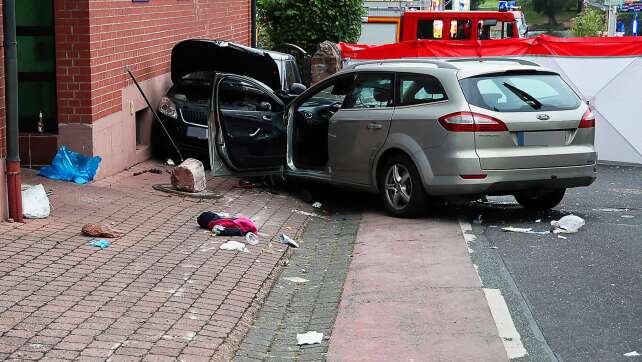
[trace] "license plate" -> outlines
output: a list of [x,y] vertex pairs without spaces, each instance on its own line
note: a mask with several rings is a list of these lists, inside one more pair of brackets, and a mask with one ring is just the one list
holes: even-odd
[[568,131],[534,131],[530,132],[517,132],[517,144],[520,146],[561,146],[566,145],[567,139]]
[[197,127],[187,127],[186,136],[189,137],[201,139],[206,140],[208,139],[208,130],[207,128]]

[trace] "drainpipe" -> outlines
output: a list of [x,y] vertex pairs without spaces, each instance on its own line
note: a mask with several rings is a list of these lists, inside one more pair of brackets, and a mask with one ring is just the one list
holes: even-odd
[[257,45],[257,4],[256,0],[251,0],[251,6],[250,4],[251,10],[251,47],[256,47]]
[[17,51],[16,34],[15,0],[4,0],[3,7],[3,15],[5,74],[5,102],[6,124],[7,154],[7,158],[6,162],[9,209],[9,215],[12,220],[19,222],[23,222],[23,215],[21,193],[19,146],[18,103]]

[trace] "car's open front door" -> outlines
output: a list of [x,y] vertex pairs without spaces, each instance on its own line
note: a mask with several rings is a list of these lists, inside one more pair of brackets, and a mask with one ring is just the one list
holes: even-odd
[[269,87],[251,78],[227,74],[217,74],[214,80],[208,123],[210,132],[208,137],[211,169],[214,176],[234,175],[241,176],[262,176],[282,173],[286,149],[286,127],[284,121],[285,106]]

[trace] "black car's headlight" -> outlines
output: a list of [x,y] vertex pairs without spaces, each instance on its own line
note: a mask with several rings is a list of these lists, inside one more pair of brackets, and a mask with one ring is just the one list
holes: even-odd
[[159,112],[164,115],[172,118],[176,119],[178,118],[178,114],[176,105],[167,97],[162,97],[159,106]]

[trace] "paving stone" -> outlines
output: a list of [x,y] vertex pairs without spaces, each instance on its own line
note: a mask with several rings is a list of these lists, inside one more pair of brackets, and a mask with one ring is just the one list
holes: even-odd
[[[111,358],[115,360],[155,360],[149,356],[175,360],[180,355],[201,357],[212,355],[220,360],[228,360],[247,328],[240,320],[244,314],[256,308],[262,301],[254,299],[272,273],[282,268],[280,261],[287,251],[285,246],[263,250],[269,240],[276,241],[280,231],[288,227],[288,234],[294,237],[302,233],[307,218],[292,213],[292,209],[312,210],[292,196],[273,194],[264,189],[247,190],[235,188],[239,180],[231,178],[208,178],[206,186],[224,195],[220,200],[202,200],[170,195],[153,189],[151,185],[169,183],[169,175],[144,174],[137,177],[132,174],[151,168],[167,168],[157,162],[147,161],[119,174],[85,185],[47,180],[28,170],[23,171],[23,183],[42,183],[49,192],[53,209],[50,218],[19,223],[0,223],[0,354],[6,358],[15,353],[25,353],[24,359],[41,354],[44,360],[86,360]],[[253,219],[263,235],[259,246],[250,247],[250,254],[219,250],[218,246],[229,238],[215,238],[196,224],[196,217],[203,211],[219,211],[245,215]],[[122,237],[111,240],[111,247],[102,250],[88,246],[94,238],[80,235],[81,227],[88,223],[100,223],[122,233]]]
[[[327,334],[331,332],[338,310],[338,303],[347,274],[357,230],[358,217],[353,217],[353,221],[341,221],[327,222],[320,220],[313,220],[308,224],[302,237],[301,247],[295,250],[288,264],[283,270],[245,338],[236,354],[234,361],[325,361],[327,357],[328,341],[324,340],[321,345],[305,346],[297,346],[296,334],[314,330]],[[298,276],[309,280],[305,283],[297,284],[284,279],[292,276]],[[336,232],[345,236],[339,238],[325,237]]]

